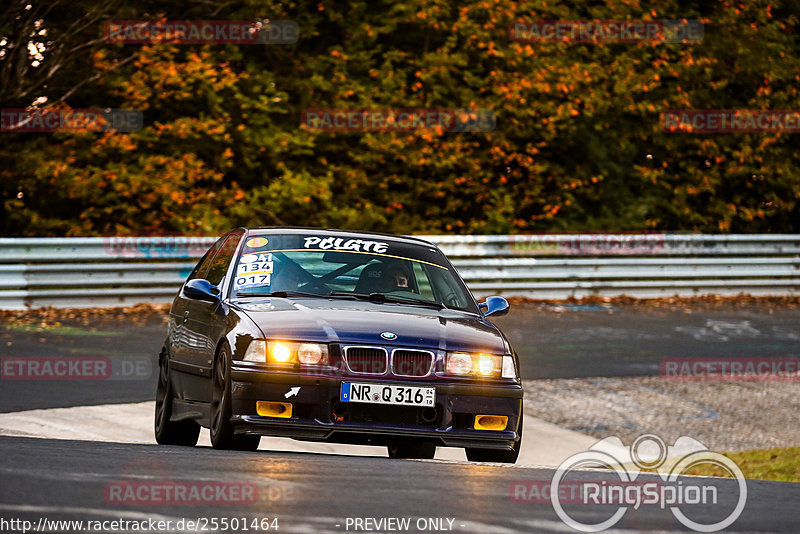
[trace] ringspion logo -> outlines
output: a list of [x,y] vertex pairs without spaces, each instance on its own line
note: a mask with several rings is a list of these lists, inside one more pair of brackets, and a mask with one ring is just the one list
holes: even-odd
[[[636,438],[628,448],[618,437],[610,437],[599,441],[587,450],[567,458],[558,468],[552,479],[549,494],[555,512],[564,523],[579,532],[598,532],[612,527],[620,521],[629,509],[637,509],[642,506],[654,506],[668,510],[685,527],[700,532],[715,532],[727,528],[736,521],[744,509],[747,498],[747,482],[739,466],[730,458],[710,450],[700,442],[683,435],[670,447],[657,435],[645,434]],[[588,469],[604,468],[610,479],[601,481],[580,481],[578,495],[563,492],[561,486],[565,483],[575,486],[573,481],[565,480],[570,473]],[[608,509],[609,517],[592,522],[583,514],[567,511],[561,498],[569,494],[572,503],[577,499],[579,511],[583,505],[593,505]],[[711,465],[726,471],[733,479],[722,479],[711,477],[682,477],[689,469],[703,464]],[[720,492],[732,490],[735,485],[736,499],[731,507],[729,499],[720,499]],[[638,478],[643,470],[656,472],[658,478]]]

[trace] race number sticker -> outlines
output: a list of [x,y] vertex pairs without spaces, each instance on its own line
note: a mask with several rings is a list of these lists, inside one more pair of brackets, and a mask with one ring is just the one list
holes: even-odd
[[237,267],[237,276],[235,282],[235,288],[239,289],[256,286],[269,286],[271,283],[271,276],[273,272],[274,266],[271,252],[264,254],[248,254],[241,257],[239,265]]
[[272,262],[272,253],[252,253],[241,256],[240,260],[240,264],[250,264],[258,262],[261,263],[268,262]]

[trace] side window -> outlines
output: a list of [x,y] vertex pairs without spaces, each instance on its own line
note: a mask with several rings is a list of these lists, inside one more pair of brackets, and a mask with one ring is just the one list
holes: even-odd
[[214,258],[210,263],[210,267],[204,278],[214,285],[219,285],[222,281],[227,271],[242,235],[238,233],[228,236],[219,248]]
[[425,271],[432,275],[430,279],[433,291],[439,296],[439,300],[447,306],[462,309],[469,309],[465,294],[453,285],[452,278],[445,275],[440,269],[433,267],[427,267]]
[[220,238],[205,254],[188,278],[187,280],[200,279],[206,278],[206,276],[211,266],[213,260],[222,243],[223,238]]

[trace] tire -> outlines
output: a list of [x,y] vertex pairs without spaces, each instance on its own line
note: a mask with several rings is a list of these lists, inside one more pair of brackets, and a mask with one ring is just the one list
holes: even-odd
[[484,449],[478,448],[466,448],[465,450],[468,461],[475,462],[485,462],[508,463],[513,464],[517,461],[520,451],[522,441],[523,425],[522,415],[520,415],[519,428],[519,439],[514,445],[513,450]]
[[196,422],[191,420],[179,421],[171,421],[173,393],[169,367],[169,355],[165,347],[159,356],[159,372],[155,406],[154,425],[154,432],[157,443],[163,445],[195,446],[198,440],[201,426]]
[[390,458],[405,459],[433,459],[435,454],[436,448],[435,444],[425,441],[407,440],[404,440],[393,443],[387,447]]
[[212,447],[216,449],[225,450],[256,451],[259,445],[261,437],[259,435],[235,434],[234,427],[230,421],[232,414],[231,385],[230,374],[230,358],[228,348],[224,345],[218,350],[212,371],[212,394],[210,432]]

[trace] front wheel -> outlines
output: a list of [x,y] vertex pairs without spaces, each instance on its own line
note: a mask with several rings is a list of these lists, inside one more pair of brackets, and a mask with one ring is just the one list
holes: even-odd
[[477,462],[516,463],[519,455],[522,441],[523,425],[523,418],[520,414],[519,429],[519,439],[514,445],[512,450],[483,449],[479,448],[466,448],[465,450],[468,461]]
[[258,448],[260,441],[260,435],[235,434],[234,427],[231,422],[232,410],[230,379],[230,358],[228,348],[224,346],[218,352],[214,364],[212,384],[212,396],[210,434],[212,446],[216,449],[231,450],[254,451]]
[[424,441],[408,440],[403,440],[393,443],[388,446],[388,453],[390,458],[405,459],[433,459],[436,451],[436,446],[432,443]]
[[169,356],[165,347],[159,356],[159,373],[155,404],[154,431],[157,444],[167,445],[196,446],[199,437],[200,425],[196,422],[191,420],[181,421],[171,421],[173,394],[169,366]]

